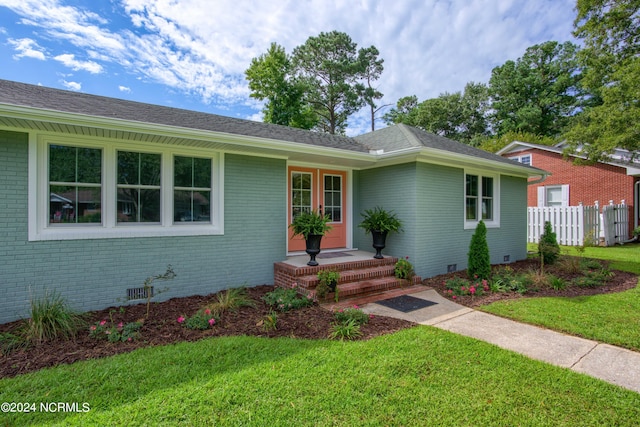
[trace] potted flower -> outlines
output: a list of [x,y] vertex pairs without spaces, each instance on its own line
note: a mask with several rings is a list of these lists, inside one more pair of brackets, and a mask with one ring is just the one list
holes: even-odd
[[381,251],[385,246],[387,234],[390,232],[397,232],[401,231],[402,223],[392,211],[385,210],[380,207],[366,210],[362,215],[364,219],[359,225],[359,227],[364,229],[366,233],[371,233],[373,237],[373,247],[377,250],[374,258],[379,259],[383,258]]
[[321,239],[332,227],[328,224],[330,217],[314,210],[310,212],[301,212],[295,216],[290,226],[293,232],[293,236],[302,235],[306,242],[306,252],[311,258],[307,265],[312,266],[317,266],[318,264],[315,258],[320,252],[320,247]]

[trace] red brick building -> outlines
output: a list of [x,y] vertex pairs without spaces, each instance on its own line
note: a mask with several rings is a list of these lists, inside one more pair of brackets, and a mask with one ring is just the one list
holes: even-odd
[[597,201],[602,206],[612,201],[615,205],[624,202],[630,206],[630,231],[640,224],[639,202],[640,198],[640,163],[627,161],[626,152],[621,150],[613,155],[611,162],[600,162],[590,165],[574,165],[575,157],[563,158],[563,145],[549,146],[514,141],[496,154],[551,172],[549,176],[542,182],[530,184],[528,190],[528,206],[563,206],[592,205]]

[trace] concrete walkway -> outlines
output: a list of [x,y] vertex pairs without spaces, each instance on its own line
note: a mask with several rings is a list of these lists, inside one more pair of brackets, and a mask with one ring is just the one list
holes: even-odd
[[410,296],[437,303],[428,307],[405,312],[387,307],[377,302],[367,304],[361,307],[366,313],[404,319],[425,325],[429,325],[459,334],[475,338],[547,363],[571,369],[625,388],[640,393],[640,353],[592,341],[517,322],[474,310],[454,303],[438,294],[435,290],[430,289],[411,294]]

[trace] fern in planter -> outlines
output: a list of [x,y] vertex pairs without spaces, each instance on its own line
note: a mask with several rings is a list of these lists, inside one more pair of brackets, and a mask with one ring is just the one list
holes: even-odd
[[388,211],[380,207],[376,207],[373,209],[368,209],[362,214],[363,218],[362,222],[358,226],[364,229],[367,234],[373,231],[386,232],[398,232],[402,231],[402,223],[392,211]]
[[324,215],[315,210],[310,212],[302,212],[295,216],[290,226],[295,236],[300,235],[306,240],[309,235],[319,235],[323,236],[333,228],[328,223],[330,219],[329,215]]

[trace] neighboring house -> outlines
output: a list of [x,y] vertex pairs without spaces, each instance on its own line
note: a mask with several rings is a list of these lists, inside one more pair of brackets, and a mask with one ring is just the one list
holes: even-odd
[[627,151],[619,150],[613,154],[611,161],[581,165],[573,163],[577,156],[563,157],[564,144],[550,146],[514,141],[496,153],[505,157],[550,172],[550,176],[540,183],[533,183],[529,186],[528,197],[528,206],[562,206],[593,205],[597,200],[601,207],[612,201],[616,204],[621,204],[623,200],[629,207],[629,231],[640,224],[640,162],[629,160]]
[[371,237],[358,227],[363,210],[379,206],[394,210],[404,224],[404,232],[389,237],[385,254],[410,257],[419,275],[426,277],[466,268],[469,241],[480,218],[486,220],[492,264],[526,258],[526,180],[544,175],[542,171],[402,124],[352,138],[226,117],[0,80],[0,229],[0,323],[27,315],[30,293],[53,288],[80,310],[93,310],[126,303],[128,290],[141,287],[145,278],[162,273],[169,263],[178,275],[156,299],[210,293],[235,286],[274,283],[274,264],[303,249],[301,239],[291,239],[288,227],[293,212],[321,208],[332,216],[333,231],[323,239],[323,251],[353,249],[371,250]]

